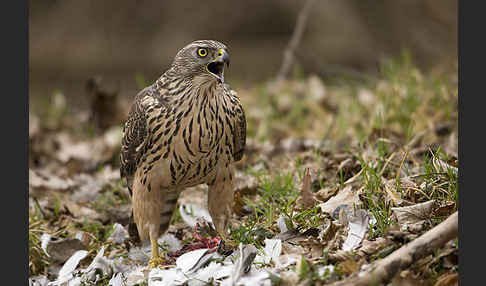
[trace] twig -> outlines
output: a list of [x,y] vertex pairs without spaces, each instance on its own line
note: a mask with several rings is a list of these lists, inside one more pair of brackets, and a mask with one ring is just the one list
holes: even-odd
[[398,272],[408,267],[413,263],[431,253],[436,249],[442,246],[458,235],[458,213],[457,211],[440,224],[436,226],[411,242],[403,246],[385,258],[376,262],[368,270],[332,284],[333,286],[346,285],[376,285],[385,284],[391,280]]
[[298,45],[301,41],[304,30],[312,7],[316,0],[307,0],[299,13],[294,31],[293,32],[291,39],[284,53],[284,58],[280,69],[277,75],[277,81],[281,81],[287,77],[294,62],[295,51]]

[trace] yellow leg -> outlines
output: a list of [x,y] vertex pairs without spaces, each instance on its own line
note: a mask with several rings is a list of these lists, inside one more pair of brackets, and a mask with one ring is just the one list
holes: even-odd
[[162,257],[159,256],[159,253],[157,239],[153,239],[152,237],[150,238],[151,242],[152,256],[148,264],[148,268],[151,269],[158,267],[158,266],[164,262]]
[[225,169],[220,169],[213,183],[208,185],[208,209],[213,221],[216,230],[224,242],[223,250],[238,249],[238,243],[229,239],[227,232],[229,227],[232,214],[232,208],[234,196],[234,188],[232,180],[234,176],[233,166],[230,166]]

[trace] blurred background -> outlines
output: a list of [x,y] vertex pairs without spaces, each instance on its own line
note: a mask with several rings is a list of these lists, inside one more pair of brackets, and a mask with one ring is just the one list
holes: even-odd
[[[30,1],[30,56],[29,75],[31,104],[33,98],[49,96],[57,90],[62,90],[69,101],[78,106],[86,106],[86,81],[94,76],[102,77],[104,84],[118,89],[122,97],[133,97],[143,84],[151,83],[167,69],[177,51],[189,42],[198,39],[216,39],[228,45],[231,53],[231,66],[226,77],[231,85],[244,85],[267,80],[274,77],[281,65],[284,51],[292,34],[298,14],[305,1],[287,0],[210,1],[119,1],[111,0],[99,1],[46,0],[42,1]],[[397,56],[406,49],[420,68],[426,70],[445,63],[457,62],[457,1],[405,0],[388,1],[354,0],[329,1],[317,0],[313,6],[301,41],[296,52],[296,65],[303,74],[318,74],[322,79],[339,74],[377,74],[379,66],[384,59]]]

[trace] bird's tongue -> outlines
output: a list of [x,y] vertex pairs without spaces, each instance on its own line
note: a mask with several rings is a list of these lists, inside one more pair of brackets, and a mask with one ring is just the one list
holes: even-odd
[[209,64],[207,68],[209,72],[210,72],[217,77],[220,82],[223,83],[224,81],[224,68],[223,63],[215,62],[213,62]]

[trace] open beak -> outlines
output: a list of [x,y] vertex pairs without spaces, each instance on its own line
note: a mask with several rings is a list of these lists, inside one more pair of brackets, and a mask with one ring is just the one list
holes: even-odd
[[224,68],[225,64],[228,68],[229,66],[230,60],[229,55],[225,49],[220,49],[217,54],[217,55],[216,59],[207,65],[207,68],[209,72],[219,79],[221,83],[224,83]]

